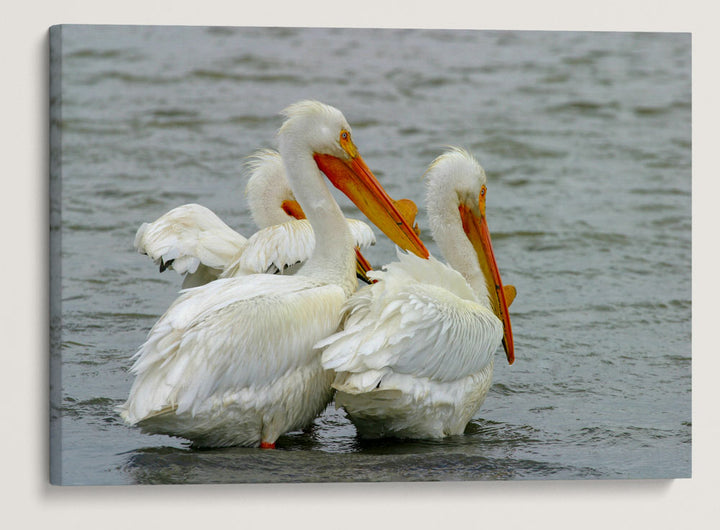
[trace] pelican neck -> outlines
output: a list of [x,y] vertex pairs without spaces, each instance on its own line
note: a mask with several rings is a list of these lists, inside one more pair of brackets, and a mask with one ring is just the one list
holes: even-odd
[[481,303],[490,307],[489,293],[485,278],[478,262],[476,252],[467,236],[462,228],[462,222],[459,211],[460,200],[455,193],[447,194],[443,193],[444,197],[428,200],[427,205],[430,229],[434,239],[447,263],[462,275],[469,284]]
[[281,143],[281,154],[285,164],[288,183],[314,231],[315,237],[315,246],[312,256],[300,269],[299,274],[339,285],[349,294],[356,288],[354,243],[347,222],[326,183],[310,152],[301,151],[293,146]]

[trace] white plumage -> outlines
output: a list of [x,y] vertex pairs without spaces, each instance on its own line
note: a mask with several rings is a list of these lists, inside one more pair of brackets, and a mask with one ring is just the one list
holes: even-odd
[[283,433],[305,427],[323,410],[331,398],[331,376],[320,367],[318,352],[312,349],[315,339],[331,333],[337,329],[340,308],[346,296],[340,287],[297,276],[256,275],[235,279],[220,279],[198,288],[185,291],[151,330],[147,340],[137,354],[132,370],[137,376],[122,412],[123,418],[131,424],[137,423],[145,432],[181,436],[202,447],[212,447],[236,445],[255,446],[262,441],[271,444]]
[[341,305],[356,288],[354,244],[347,223],[324,181],[320,169],[391,239],[426,256],[427,251],[356,152],[348,123],[338,110],[317,102],[300,102],[285,109],[286,119],[277,136],[286,169],[287,178],[317,237],[314,252],[297,275],[287,276],[260,274],[222,279],[183,292],[154,326],[136,356],[132,371],[136,376],[127,401],[119,409],[126,423],[138,425],[145,432],[185,437],[198,446],[225,446],[236,445],[273,447],[277,438],[285,432],[307,426],[331,399],[330,375],[320,366],[320,354],[312,345],[337,330]]
[[[323,348],[322,363],[326,369],[335,371],[336,406],[344,408],[362,437],[437,438],[461,433],[482,404],[491,385],[494,353],[503,340],[504,330],[503,317],[499,317],[487,285],[495,287],[491,275],[483,270],[483,262],[493,267],[495,259],[477,252],[473,245],[468,211],[476,217],[480,227],[484,221],[485,174],[476,160],[464,151],[454,149],[437,158],[426,174],[429,223],[434,237],[449,265],[434,259],[424,260],[403,252],[398,252],[398,261],[370,274],[379,282],[360,290],[345,303],[342,330],[317,344]],[[507,359],[512,360],[512,335]]]
[[[261,229],[248,239],[244,248],[236,259],[229,261],[219,277],[226,278],[256,273],[273,273],[294,274],[299,268],[312,254],[315,244],[315,236],[311,226],[307,219],[295,219]],[[376,243],[375,235],[370,227],[364,222],[349,218],[345,218],[357,249],[364,249]]]
[[[250,212],[259,230],[248,239],[231,228],[209,209],[197,204],[187,204],[176,207],[151,223],[143,223],[136,233],[134,245],[138,252],[148,255],[162,270],[173,269],[184,277],[183,288],[199,286],[216,279],[258,273],[293,273],[312,253],[315,243],[314,233],[307,220],[297,218],[293,215],[304,215],[295,202],[295,197],[287,181],[281,155],[275,151],[264,148],[250,156],[247,164],[249,175],[246,191]],[[348,218],[347,221],[358,248],[363,249],[375,244],[375,234],[365,222]]]

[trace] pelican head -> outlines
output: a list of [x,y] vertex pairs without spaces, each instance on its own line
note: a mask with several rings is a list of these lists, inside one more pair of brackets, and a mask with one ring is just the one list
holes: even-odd
[[[462,149],[452,148],[433,162],[426,173],[427,205],[431,230],[447,261],[459,271],[471,275],[478,267],[484,279],[490,305],[493,311],[503,323],[504,329],[503,344],[509,364],[514,363],[514,347],[507,298],[508,290],[504,289],[495,258],[486,219],[487,178],[483,169],[474,157]],[[458,239],[457,234],[452,232],[458,225],[462,226],[464,236],[471,245],[477,264],[470,264],[468,254],[463,250],[467,245],[451,246],[452,242]]]
[[[429,253],[411,226],[414,220],[404,218],[400,211],[365,163],[352,140],[352,129],[339,109],[314,101],[301,101],[286,108],[283,113],[287,119],[277,133],[281,153],[292,153],[299,159],[311,155],[316,165],[340,191],[350,198],[365,215],[397,245],[426,259]],[[299,199],[299,192],[291,182],[295,194]]]
[[347,151],[340,142],[340,132],[345,131],[349,136],[352,132],[351,128],[344,116],[339,110],[331,106],[312,100],[305,100],[290,105],[281,112],[286,119],[277,133],[281,143],[289,139],[302,143],[306,148],[315,153],[320,153],[341,158],[347,157]]
[[245,191],[252,218],[258,227],[263,228],[283,223],[295,219],[304,219],[305,215],[297,202],[285,176],[285,169],[279,152],[268,149],[260,149],[246,159],[245,168],[249,176]]

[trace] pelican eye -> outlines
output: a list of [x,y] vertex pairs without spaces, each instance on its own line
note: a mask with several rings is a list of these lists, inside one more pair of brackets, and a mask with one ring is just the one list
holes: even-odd
[[358,152],[351,139],[351,135],[349,131],[345,129],[340,131],[339,139],[339,143],[342,149],[352,158],[358,156]]
[[485,185],[484,184],[481,188],[480,192],[480,196],[483,197],[487,194],[486,193],[487,190]]

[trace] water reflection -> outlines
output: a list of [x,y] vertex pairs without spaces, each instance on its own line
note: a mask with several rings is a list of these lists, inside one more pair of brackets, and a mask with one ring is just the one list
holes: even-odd
[[[593,478],[603,476],[598,470],[586,466],[577,467],[551,462],[518,457],[517,448],[522,446],[526,455],[530,445],[548,442],[532,437],[538,433],[528,426],[517,427],[490,421],[476,420],[469,424],[465,434],[438,440],[413,441],[388,439],[364,440],[356,437],[338,414],[325,414],[309,432],[291,433],[279,439],[275,450],[236,447],[232,448],[197,450],[190,447],[149,447],[132,451],[126,455],[122,470],[130,476],[133,482],[140,484],[252,483],[299,482],[360,482],[501,480],[529,478]],[[328,443],[328,425],[333,424],[339,437]]]

